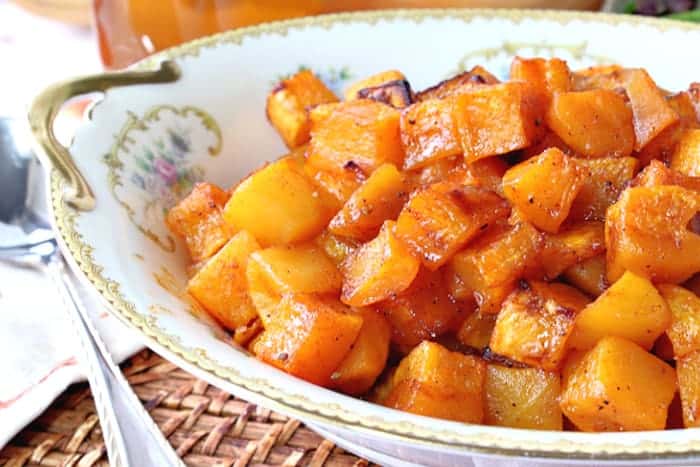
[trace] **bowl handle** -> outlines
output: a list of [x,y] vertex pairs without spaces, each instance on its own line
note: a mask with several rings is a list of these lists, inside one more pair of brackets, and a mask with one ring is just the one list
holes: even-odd
[[44,155],[52,167],[58,170],[67,181],[68,190],[64,195],[64,200],[76,209],[87,211],[94,209],[96,200],[86,180],[77,167],[68,149],[57,140],[53,128],[54,121],[60,109],[67,100],[76,96],[96,92],[103,92],[114,87],[145,84],[175,82],[180,76],[179,67],[172,61],[162,61],[158,70],[113,72],[77,78],[50,86],[35,98],[31,105],[28,117],[31,130],[39,153]]

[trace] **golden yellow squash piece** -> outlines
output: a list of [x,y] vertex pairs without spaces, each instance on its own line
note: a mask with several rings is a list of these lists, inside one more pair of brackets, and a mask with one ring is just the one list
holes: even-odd
[[593,297],[597,297],[607,289],[608,285],[606,273],[606,260],[604,254],[583,261],[572,266],[564,271],[563,276],[568,282],[587,294]]
[[475,349],[482,350],[486,348],[489,344],[492,333],[494,328],[497,315],[493,314],[485,314],[478,311],[475,311],[464,320],[458,332],[457,337],[460,342],[464,345]]
[[679,358],[684,356],[689,353],[700,349],[700,298],[694,293],[680,286],[670,285],[665,284],[659,286],[659,291],[667,303],[671,314],[671,322],[666,333],[672,345],[674,358]]
[[684,132],[670,160],[670,167],[686,175],[693,176],[700,176],[700,129],[691,129]]
[[676,367],[681,403],[682,407],[683,423],[685,427],[696,427],[700,426],[700,351],[696,350],[676,360]]

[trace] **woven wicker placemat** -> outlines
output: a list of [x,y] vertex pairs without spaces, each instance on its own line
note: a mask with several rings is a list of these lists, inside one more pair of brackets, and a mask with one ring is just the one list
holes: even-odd
[[[188,466],[232,466],[236,467],[301,466],[359,467],[369,465],[366,461],[346,452],[313,432],[297,421],[234,397],[192,376],[148,349],[134,356],[123,366],[123,370],[134,390],[177,452]],[[85,383],[72,386],[47,410],[13,439],[0,453],[0,466],[8,467],[31,466],[66,466],[87,467],[108,465],[102,435],[89,388]]]

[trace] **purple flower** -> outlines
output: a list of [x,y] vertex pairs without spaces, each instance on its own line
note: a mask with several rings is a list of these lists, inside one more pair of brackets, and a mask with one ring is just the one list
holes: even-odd
[[157,158],[154,162],[154,168],[161,177],[165,182],[166,184],[171,185],[177,181],[177,171],[176,167],[172,164],[161,158]]

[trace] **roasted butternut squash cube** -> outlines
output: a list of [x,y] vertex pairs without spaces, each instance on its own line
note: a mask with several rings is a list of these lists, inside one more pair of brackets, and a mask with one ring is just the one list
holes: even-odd
[[458,340],[464,345],[475,349],[482,350],[488,347],[492,332],[495,325],[496,318],[496,314],[486,314],[476,311],[468,316],[463,322],[457,334]]
[[617,201],[620,194],[634,177],[640,164],[635,157],[620,157],[612,158],[604,157],[595,159],[576,159],[577,164],[583,175],[583,184],[571,207],[567,220],[572,222],[588,220],[604,221],[607,208]]
[[568,156],[579,158],[583,157],[566,144],[557,134],[550,130],[546,130],[538,142],[520,151],[520,161],[524,161],[531,158],[539,155],[546,150],[552,148],[556,148],[558,149]]
[[494,352],[519,362],[550,371],[557,371],[566,353],[568,339],[574,328],[576,315],[588,303],[588,299],[575,289],[566,285],[555,283],[549,284],[537,281],[521,281],[519,288],[510,294],[503,304],[494,328],[489,347]]
[[233,337],[232,341],[236,344],[240,346],[245,347],[257,336],[261,333],[264,329],[261,319],[255,319],[247,325],[240,326],[233,330]]
[[440,159],[462,154],[462,148],[459,142],[454,119],[452,113],[452,100],[431,99],[415,103],[404,110],[401,115],[400,123],[401,139],[405,153],[404,169],[409,170],[420,168]]
[[487,368],[484,391],[486,408],[484,422],[490,425],[530,429],[555,430],[563,430],[563,419],[558,400],[561,389],[560,377],[557,373],[553,373],[534,368],[510,368],[490,363]]
[[527,82],[532,85],[538,97],[542,102],[543,107],[548,106],[552,96],[554,93],[567,92],[571,90],[571,77],[569,67],[565,61],[557,58],[548,59],[540,58],[529,58],[515,57],[511,63],[510,72],[510,79],[516,81],[522,81]]
[[601,80],[607,81],[614,72],[618,72],[623,69],[620,65],[614,64],[610,64],[606,65],[596,65],[577,70],[572,73],[572,84],[574,90],[588,90],[598,88],[604,85]]
[[347,87],[344,93],[345,99],[348,101],[360,98],[362,97],[358,95],[362,89],[369,88],[380,86],[387,83],[395,81],[405,81],[406,79],[403,73],[397,70],[388,70],[370,76],[354,83]]
[[684,132],[679,141],[677,146],[670,159],[670,167],[686,175],[700,177],[700,129],[694,129]]
[[476,88],[454,97],[453,114],[463,152],[468,163],[482,158],[503,154],[527,147],[535,142],[542,133],[543,110],[539,105],[528,84],[520,82],[509,82]]
[[234,229],[225,222],[222,213],[224,207],[229,197],[228,193],[213,184],[205,183],[197,183],[189,195],[168,211],[166,218],[166,224],[173,233],[185,240],[192,261],[196,263],[209,258],[221,248],[234,234]]
[[683,425],[688,428],[700,426],[700,351],[696,350],[676,360],[676,368],[682,411]]
[[393,164],[384,164],[375,170],[370,176],[351,196],[340,211],[331,220],[328,228],[333,234],[359,240],[366,241],[375,237],[384,221],[389,220],[395,220],[408,198],[408,188],[403,176]]
[[669,168],[661,162],[657,160],[652,160],[637,176],[633,181],[632,186],[638,186],[651,187],[667,185],[675,185],[700,192],[700,177],[689,176]]
[[610,336],[600,340],[594,348],[588,352],[567,382],[562,394],[560,403],[564,415],[583,431],[618,431],[661,430],[665,427],[668,408],[676,391],[676,377],[674,369],[634,343],[618,337]]
[[561,93],[554,95],[546,115],[547,125],[569,146],[578,153],[586,157],[614,157],[629,156],[634,148],[635,142],[635,133],[632,113],[623,98],[613,91],[601,89],[596,90]]
[[315,239],[315,243],[320,247],[338,268],[342,263],[360,244],[356,241],[337,236],[331,233],[327,230],[323,230],[325,231]]
[[491,223],[498,219],[507,217],[510,212],[507,202],[492,191],[477,187],[463,186],[447,182],[440,184],[435,184],[414,193],[404,207],[397,220],[396,231],[397,237],[403,240],[428,269],[435,270],[448,261],[454,254]]
[[346,258],[341,267],[344,277],[341,296],[343,302],[352,306],[365,306],[386,299],[407,289],[417,275],[421,262],[413,256],[405,244],[395,236],[395,221],[386,221],[376,238],[362,245]]
[[439,83],[416,94],[416,101],[422,101],[432,99],[444,99],[457,94],[465,92],[471,89],[488,85],[495,84],[500,82],[495,76],[482,67],[477,65],[471,69],[458,74],[455,76]]
[[567,352],[566,357],[562,365],[561,370],[561,379],[562,387],[566,387],[570,378],[574,374],[588,352],[589,351],[578,350],[572,349]]
[[576,264],[604,253],[605,249],[604,223],[592,221],[579,223],[561,230],[557,233],[545,236],[545,241],[540,257],[541,265],[546,278],[553,279],[557,277],[568,268]]
[[413,94],[409,82],[405,80],[394,80],[375,86],[361,89],[357,94],[359,98],[372,100],[386,104],[398,109],[402,109],[407,107],[413,103]]
[[377,304],[378,309],[388,318],[392,328],[392,340],[401,351],[407,352],[424,340],[432,340],[450,331],[454,331],[466,314],[461,304],[456,303],[454,299],[450,296],[441,271],[432,272],[423,268],[418,274],[409,288],[403,292]]
[[295,376],[322,386],[330,386],[331,376],[349,353],[360,332],[363,322],[362,315],[352,312],[337,301],[319,299],[312,295],[294,294],[287,294],[282,297],[275,315],[265,328],[264,332],[253,342],[251,350],[260,359]]
[[312,180],[313,184],[320,189],[319,195],[322,202],[328,205],[332,214],[336,214],[348,200],[353,193],[359,188],[366,178],[365,174],[357,166],[349,165],[340,170],[335,170],[331,171],[318,168],[310,164],[304,164],[304,172],[308,178]]
[[484,414],[483,392],[486,370],[486,363],[477,357],[450,351],[436,343],[424,341],[402,360],[393,377],[393,388],[384,402],[386,406],[420,415],[429,416],[468,423],[482,423]]
[[268,96],[266,107],[268,119],[278,132],[287,146],[293,149],[309,141],[310,122],[308,113],[309,109],[320,104],[331,103],[338,100],[334,93],[319,79],[309,70],[303,70],[288,78],[281,81]]
[[606,275],[606,260],[604,254],[583,261],[572,266],[564,271],[563,276],[567,282],[571,284],[580,290],[593,297],[597,297],[603,293],[609,286]]
[[700,270],[700,236],[687,228],[688,224],[700,209],[700,193],[675,186],[636,187],[625,190],[616,204],[609,208],[606,223],[607,270],[608,278],[611,282],[619,278],[626,269],[657,282],[682,282]]
[[679,358],[696,350],[700,350],[700,298],[694,293],[682,287],[668,284],[659,285],[659,291],[668,305],[671,314],[670,325],[666,331],[666,334],[672,346],[674,357]]
[[665,301],[650,281],[631,272],[627,272],[594,301],[582,310],[577,317],[574,331],[569,341],[571,347],[582,350],[590,349],[602,338],[610,335],[622,337],[639,345],[649,351],[656,340],[668,327],[671,322],[671,313]]
[[240,326],[245,326],[251,323],[258,315],[249,297],[245,272],[249,256],[261,247],[248,231],[241,231],[230,239],[188,282],[187,291],[193,297],[219,322],[227,329],[234,330]]
[[496,192],[503,197],[502,179],[509,167],[501,158],[494,157],[479,160],[465,165],[461,174],[457,173],[452,176],[453,179],[466,185],[481,187]]
[[[575,161],[556,148],[550,148],[538,156],[529,159],[509,169],[503,177],[503,189],[505,197],[517,208],[524,218],[540,229],[555,234],[568,215],[572,204],[584,184],[584,175]],[[543,183],[543,180],[556,180],[556,183]]]
[[537,264],[543,244],[542,234],[525,221],[512,226],[495,226],[465,249],[455,255],[449,263],[446,272],[451,295],[460,300],[475,299],[481,314],[491,314],[500,312],[502,302],[513,289],[517,280],[524,276],[526,271]]
[[325,109],[317,107],[311,115],[312,126],[311,131],[312,138],[309,149],[308,163],[322,170],[333,172],[354,165],[360,168],[364,174],[368,175],[381,165],[388,162],[401,167],[404,158],[399,129],[399,111],[389,106],[371,100],[361,99],[335,104],[327,114]]
[[319,195],[318,190],[306,176],[299,164],[287,157],[266,166],[251,175],[239,184],[234,190],[224,209],[224,218],[229,225],[240,230],[248,230],[263,246],[295,243],[311,239],[322,231],[330,218],[330,208]]
[[339,366],[331,376],[332,386],[347,394],[357,395],[366,393],[373,385],[384,369],[388,357],[391,332],[391,328],[385,317],[373,309],[369,308],[362,308],[355,311],[362,316],[363,322],[359,334],[350,351]]

